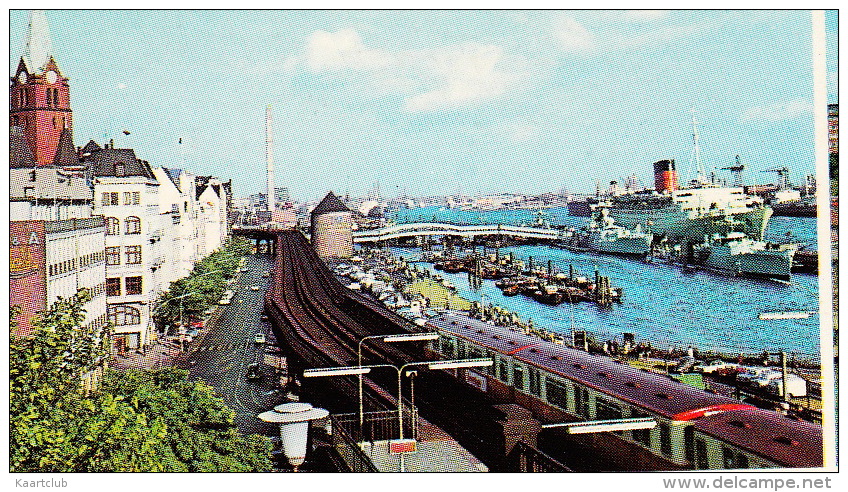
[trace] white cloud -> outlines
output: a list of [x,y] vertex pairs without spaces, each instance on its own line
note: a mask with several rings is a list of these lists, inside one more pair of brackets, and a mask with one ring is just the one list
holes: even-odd
[[405,103],[405,110],[412,112],[451,108],[470,103],[475,103],[502,95],[510,85],[520,78],[518,74],[502,70],[499,66],[504,60],[503,49],[497,46],[469,43],[461,46],[436,50],[423,57],[425,78],[435,87],[427,91],[408,98]]
[[123,83],[118,83],[117,85],[117,89],[119,90],[123,90],[127,88],[127,85]]
[[683,26],[673,26],[657,29],[653,29],[638,33],[612,33],[606,37],[606,46],[610,48],[631,49],[649,46],[658,45],[693,35],[703,30],[704,26],[694,25],[687,25]]
[[744,112],[740,118],[742,122],[755,121],[757,120],[774,122],[794,119],[802,115],[809,114],[813,112],[813,104],[804,99],[796,99],[791,101],[774,103],[774,104],[751,107]]
[[314,72],[319,72],[324,70],[339,71],[344,69],[363,70],[372,70],[384,67],[393,62],[392,56],[381,50],[366,48],[357,32],[351,29],[346,29],[333,33],[322,31],[317,31],[311,34],[307,42],[306,55],[307,66]]
[[645,22],[652,21],[664,18],[668,15],[668,11],[662,10],[627,10],[624,14],[625,20],[636,22]]
[[596,48],[595,36],[573,18],[565,16],[560,16],[554,20],[554,34],[562,50],[571,53],[577,53],[591,51]]
[[335,73],[355,84],[364,84],[364,89],[377,96],[396,94],[404,96],[404,109],[409,112],[432,111],[457,108],[465,105],[479,103],[502,95],[517,82],[525,78],[526,74],[516,64],[517,58],[507,57],[500,46],[473,43],[423,50],[391,51],[367,47],[354,29],[345,29],[334,33],[317,30],[309,36],[304,55],[286,59],[283,65],[290,72],[302,67],[314,73]]

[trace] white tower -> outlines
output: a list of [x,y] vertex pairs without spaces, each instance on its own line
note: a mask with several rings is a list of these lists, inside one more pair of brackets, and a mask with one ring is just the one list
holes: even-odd
[[275,209],[274,202],[274,177],[273,154],[273,142],[272,119],[272,107],[269,105],[266,110],[266,152],[267,174],[267,197],[268,211],[272,213]]

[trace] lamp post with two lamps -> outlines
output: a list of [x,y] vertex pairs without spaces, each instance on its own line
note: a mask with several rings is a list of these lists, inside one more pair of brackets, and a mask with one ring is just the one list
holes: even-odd
[[[357,351],[357,367],[362,367],[362,348],[365,341],[375,339],[381,339],[386,343],[399,342],[416,341],[435,340],[439,338],[439,332],[428,332],[426,333],[392,334],[393,335],[372,335],[364,337],[359,341]],[[364,423],[363,383],[363,378],[362,373],[359,373],[359,417],[360,431]]]
[[[393,368],[398,374],[398,396],[397,401],[398,407],[399,441],[404,441],[403,426],[402,376],[407,368],[425,366],[432,370],[480,367],[490,367],[494,361],[490,358],[478,358],[476,359],[464,359],[412,362],[399,366],[388,364],[365,365],[310,369],[304,370],[303,377],[326,377],[331,376],[362,375],[370,373],[372,369],[383,368]],[[405,472],[405,465],[404,454],[400,452],[400,471]]]

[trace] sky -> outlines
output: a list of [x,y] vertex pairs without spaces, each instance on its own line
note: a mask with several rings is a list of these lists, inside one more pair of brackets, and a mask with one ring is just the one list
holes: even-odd
[[[246,196],[265,188],[265,107],[273,106],[275,181],[299,200],[318,200],[328,191],[361,195],[378,183],[383,196],[496,193],[586,192],[633,174],[650,186],[653,161],[674,157],[683,180],[693,178],[691,121],[693,109],[699,122],[703,166],[726,178],[737,153],[746,167],[746,182],[773,182],[777,175],[760,171],[787,166],[795,183],[814,171],[811,16],[808,11],[60,11],[47,11],[55,59],[70,84],[76,145],[114,138],[116,147],[129,147],[154,166],[185,168],[194,173],[232,179],[235,196]],[[10,75],[24,51],[29,12],[10,11]],[[836,102],[836,13],[827,13],[829,102]]]

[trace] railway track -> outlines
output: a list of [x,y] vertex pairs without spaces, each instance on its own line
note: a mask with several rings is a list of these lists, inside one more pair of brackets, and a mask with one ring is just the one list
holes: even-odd
[[[421,331],[417,327],[380,304],[343,286],[322,262],[305,238],[299,232],[283,231],[278,233],[275,263],[272,273],[272,283],[265,300],[265,309],[272,321],[278,340],[284,340],[301,360],[302,368],[357,365],[357,343],[366,336]],[[487,396],[440,371],[420,371],[415,380],[416,404],[422,417],[442,428],[492,469],[497,469],[503,456],[491,450],[498,449],[503,436],[498,434],[495,422],[504,418],[503,413],[492,407],[493,401]],[[358,386],[356,377],[310,379],[307,394],[313,388],[318,389],[310,397],[325,397],[320,403],[335,411],[352,411],[358,406]],[[363,345],[363,364],[390,364],[398,366],[410,362],[426,360],[423,342],[392,344],[375,339]],[[364,379],[366,410],[396,409],[397,380],[394,371],[375,371]],[[411,395],[406,387],[403,394]]]

